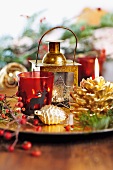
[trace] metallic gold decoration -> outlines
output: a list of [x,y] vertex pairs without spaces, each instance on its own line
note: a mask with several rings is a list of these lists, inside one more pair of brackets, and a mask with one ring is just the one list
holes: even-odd
[[46,105],[39,110],[35,111],[35,115],[37,115],[44,124],[50,125],[55,124],[59,124],[63,122],[64,120],[65,122],[66,117],[66,113],[62,108],[52,105]]
[[18,81],[17,74],[21,72],[26,72],[27,70],[23,65],[15,62],[11,62],[13,63],[10,63],[6,65],[1,69],[0,74],[0,87],[3,88],[13,88],[17,86],[18,85]]
[[82,80],[80,83],[80,87],[73,87],[73,92],[70,93],[71,96],[70,105],[71,108],[70,108],[73,113],[77,113],[84,112],[84,113],[88,111],[99,114],[102,113],[107,113],[107,111],[113,108],[113,83],[107,82],[105,80],[101,75],[100,77],[98,77],[93,80],[91,79],[93,78],[87,78],[87,80],[83,79]]
[[[43,34],[39,41],[37,54],[36,58],[36,62],[35,60],[30,60],[30,61],[32,64],[32,71],[45,71],[54,72],[54,84],[59,77],[59,74],[61,77],[61,73],[63,78],[64,76],[65,82],[64,80],[65,84],[68,84],[68,86],[73,86],[73,83],[76,86],[78,86],[78,67],[80,64],[75,62],[75,57],[77,45],[77,38],[74,32],[68,28],[62,26],[59,26],[52,28]],[[73,60],[66,60],[65,56],[60,52],[60,42],[64,41],[62,40],[48,41],[49,43],[49,49],[48,53],[46,53],[42,59],[43,60],[39,60],[39,50],[42,38],[48,33],[54,30],[54,29],[58,29],[59,28],[65,29],[69,31],[74,35],[76,42],[74,51],[74,55]],[[59,87],[57,92],[56,90],[56,86],[52,88],[55,89],[55,93],[58,95],[54,97],[53,98],[53,102],[55,101],[56,105],[59,102],[65,102],[63,95],[59,97],[58,96],[59,91],[58,93],[60,87]],[[72,73],[73,75],[68,79],[67,73]],[[69,87],[67,90],[69,91]],[[69,102],[69,97],[68,100]]]
[[29,60],[32,64],[32,70],[37,71],[48,71],[56,73],[57,72],[73,72],[74,74],[74,80],[73,84],[76,86],[78,86],[78,65],[81,65],[75,62],[74,61],[74,64],[72,60],[66,60],[66,64],[64,65],[49,64],[46,64],[42,63],[42,60],[38,60],[37,63],[38,67],[35,66],[36,62],[35,60]]
[[63,65],[66,63],[66,59],[64,55],[60,52],[60,44],[61,40],[57,41],[53,42],[55,41],[51,42],[53,41],[50,42],[49,40],[49,52],[45,54],[42,60],[42,63],[48,64],[52,64]]
[[[52,28],[43,34],[39,41],[38,49],[36,59],[36,61],[30,60],[30,61],[32,64],[32,70],[37,71],[50,71],[55,73],[56,72],[73,72],[74,74],[74,80],[73,84],[77,86],[78,86],[78,66],[81,65],[77,63],[76,64],[75,59],[77,44],[77,38],[74,32],[68,28],[62,26],[58,26],[53,28]],[[62,40],[50,41],[49,42],[49,52],[46,54],[45,55],[42,60],[39,60],[39,56],[38,58],[40,45],[42,39],[46,34],[55,29],[57,29],[59,28],[65,29],[71,32],[74,36],[76,40],[75,48],[74,51],[74,55],[73,60],[66,60],[65,56],[61,53],[60,52],[60,42],[62,42]]]

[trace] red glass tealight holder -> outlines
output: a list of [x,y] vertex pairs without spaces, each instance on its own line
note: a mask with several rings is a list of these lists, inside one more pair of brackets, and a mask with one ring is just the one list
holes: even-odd
[[77,61],[77,62],[81,64],[81,67],[80,65],[78,69],[79,75],[78,73],[79,77],[78,75],[79,84],[80,82],[84,77],[85,79],[90,77],[94,78],[95,62],[96,57],[98,58],[99,66],[99,75],[101,76],[103,73],[103,65],[106,59],[105,51],[103,50],[99,52],[98,57],[89,52],[89,54],[85,55],[87,54],[82,54],[82,56],[78,56]]
[[34,110],[38,110],[41,109],[42,106],[51,104],[52,98],[52,94],[54,78],[54,73],[50,72],[32,71],[34,72],[24,72],[19,74],[18,76],[19,80],[18,81],[18,96],[22,97],[22,101],[24,105],[25,110],[24,113],[30,115],[34,113]]

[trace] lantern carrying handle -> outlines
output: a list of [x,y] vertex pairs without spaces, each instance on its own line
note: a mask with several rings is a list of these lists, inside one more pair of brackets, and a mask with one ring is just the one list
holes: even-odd
[[55,29],[56,29],[60,28],[65,29],[71,32],[74,36],[76,40],[76,45],[75,46],[74,53],[73,64],[75,60],[76,51],[77,47],[77,37],[75,33],[70,29],[66,27],[61,26],[57,26],[55,27],[54,27],[45,32],[42,36],[39,41],[37,53],[36,58],[36,66],[37,68],[37,64],[39,52],[40,44],[43,37],[51,31]]

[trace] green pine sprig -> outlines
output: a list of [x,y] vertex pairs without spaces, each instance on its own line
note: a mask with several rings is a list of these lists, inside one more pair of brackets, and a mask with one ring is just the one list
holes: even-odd
[[82,127],[84,128],[88,126],[91,127],[92,130],[100,130],[109,128],[113,128],[113,110],[109,110],[106,114],[98,114],[94,113],[92,114],[89,112],[80,114],[79,118],[79,122],[81,126]]

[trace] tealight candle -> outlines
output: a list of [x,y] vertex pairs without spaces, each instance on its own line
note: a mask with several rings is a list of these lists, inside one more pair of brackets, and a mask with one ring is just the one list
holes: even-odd
[[97,57],[95,60],[95,78],[98,78],[99,76],[99,63]]

